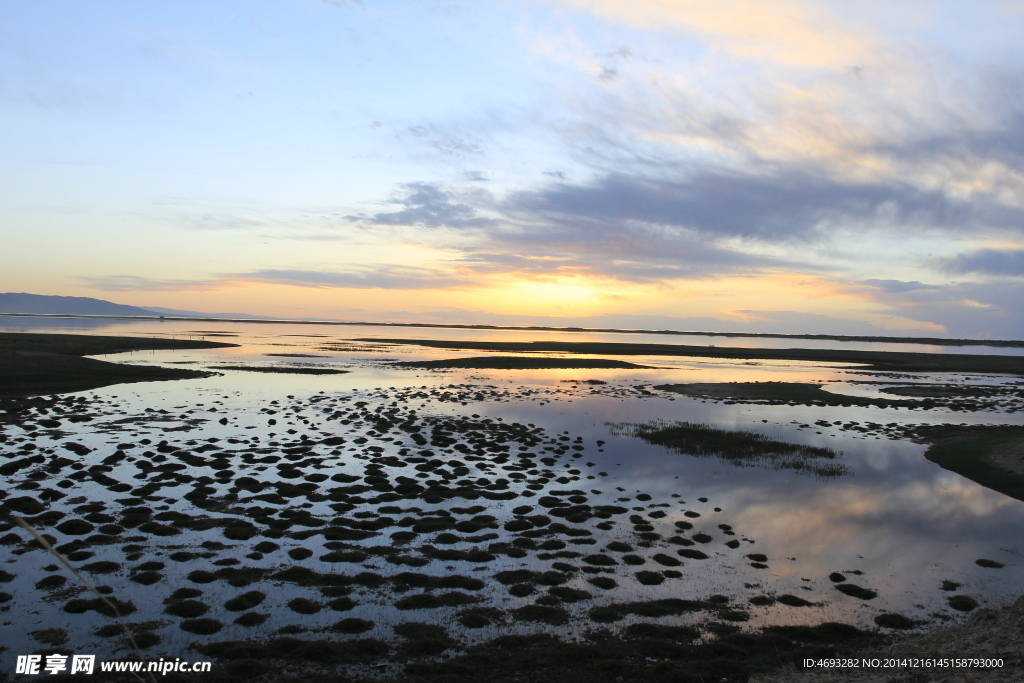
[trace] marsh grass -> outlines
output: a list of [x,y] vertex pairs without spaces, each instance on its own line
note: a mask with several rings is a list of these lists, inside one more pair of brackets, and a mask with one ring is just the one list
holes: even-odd
[[655,445],[663,446],[676,452],[699,457],[713,457],[740,467],[762,467],[775,470],[786,469],[810,474],[823,478],[834,478],[848,473],[848,468],[844,464],[822,461],[834,461],[841,457],[842,453],[830,448],[783,442],[756,432],[719,429],[706,424],[655,420],[648,422],[611,424],[613,434],[623,436],[633,436]]

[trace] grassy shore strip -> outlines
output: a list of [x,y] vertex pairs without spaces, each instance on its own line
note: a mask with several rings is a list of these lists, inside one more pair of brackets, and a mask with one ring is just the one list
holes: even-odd
[[1021,625],[1024,621],[1024,595],[1011,604],[993,608],[982,608],[974,611],[966,621],[937,628],[924,633],[895,638],[885,647],[870,646],[852,654],[860,661],[874,659],[928,657],[1002,659],[1002,667],[985,669],[946,667],[911,668],[805,669],[799,664],[788,665],[770,674],[752,676],[749,683],[879,683],[883,681],[920,683],[1017,683],[1024,678],[1024,641],[1021,637]]
[[119,353],[142,350],[199,349],[235,347],[238,344],[197,340],[89,335],[78,334],[20,333],[0,332],[0,350],[28,351],[81,356]]
[[81,356],[117,353],[139,350],[190,349],[232,347],[236,344],[190,340],[61,334],[23,333],[0,333],[0,394],[11,396],[33,395],[86,390],[120,383],[209,377],[211,373],[185,369],[126,365]]
[[475,357],[425,361],[395,362],[394,366],[430,369],[461,368],[466,369],[648,369],[652,367],[617,360],[532,357],[492,356],[488,357]]
[[919,432],[919,439],[932,444],[925,454],[926,458],[944,468],[954,472],[983,486],[1024,502],[1024,427],[1010,426],[976,426],[962,427],[950,425],[941,425],[931,429],[925,428]]
[[224,370],[267,373],[292,374],[321,375],[346,374],[351,371],[328,368],[295,367],[283,366],[263,366],[241,365],[219,365],[210,367],[216,370]]
[[864,365],[862,369],[881,372],[940,372],[981,373],[1024,375],[1024,357],[992,355],[941,354],[820,349],[764,349],[664,344],[535,341],[531,342],[494,342],[420,339],[360,338],[352,341],[415,345],[435,348],[527,353],[566,353],[619,356],[637,355],[652,356],[675,356],[746,360],[781,360]]
[[69,355],[37,352],[0,350],[0,396],[20,396],[59,393],[92,389],[121,383],[199,378],[209,376],[214,373],[174,368],[128,365]]
[[[372,638],[304,640],[280,637],[269,641],[220,641],[196,647],[203,656],[216,658],[214,681],[308,681],[310,673],[326,683],[367,683],[385,681],[396,683],[563,683],[567,681],[645,683],[695,683],[715,681],[741,682],[756,674],[793,664],[807,657],[835,657],[854,648],[880,644],[880,636],[842,624],[828,623],[817,626],[776,626],[745,634],[724,626],[721,636],[708,643],[693,642],[698,633],[692,628],[652,624],[636,624],[617,637],[604,630],[587,632],[581,642],[566,642],[547,634],[500,636],[442,661],[409,661],[397,676],[380,678],[344,674],[386,662],[391,649],[386,642]],[[391,661],[409,660],[408,652],[438,654],[449,648],[457,649],[457,643],[440,639],[429,630],[425,638],[413,638],[401,647]],[[306,670],[297,676],[275,677],[274,672]]]

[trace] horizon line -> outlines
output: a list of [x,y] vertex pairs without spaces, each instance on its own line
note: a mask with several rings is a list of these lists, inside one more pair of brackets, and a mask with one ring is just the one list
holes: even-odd
[[258,318],[232,318],[185,316],[130,316],[81,314],[0,313],[0,317],[96,319],[171,321],[198,321],[244,323],[325,325],[403,327],[446,329],[473,329],[519,331],[544,331],[611,334],[639,334],[766,338],[815,339],[840,341],[922,344],[941,346],[987,346],[1024,347],[1024,340],[994,340],[954,339],[931,337],[903,337],[872,335],[843,335],[788,333],[725,332],[604,328],[537,326],[523,326],[476,324],[382,322],[355,321]]

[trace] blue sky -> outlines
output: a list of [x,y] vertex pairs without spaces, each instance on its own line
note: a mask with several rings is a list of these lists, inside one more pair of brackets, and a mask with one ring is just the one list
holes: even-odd
[[445,2],[278,0],[271,2],[8,2],[0,11],[0,220],[8,247],[0,257],[0,290],[96,297],[132,304],[288,316],[432,322],[581,325],[765,331],[1024,337],[1024,127],[1024,57],[1020,44],[1024,3],[632,0]]

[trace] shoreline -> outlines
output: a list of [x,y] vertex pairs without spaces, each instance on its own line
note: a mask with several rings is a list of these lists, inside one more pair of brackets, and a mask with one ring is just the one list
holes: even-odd
[[[778,602],[789,610],[820,603],[759,584],[723,593],[612,598],[610,590],[682,580],[681,562],[696,572],[702,562],[728,562],[765,570],[780,557],[746,553],[744,529],[719,524],[717,502],[699,498],[682,512],[689,521],[663,521],[667,493],[637,495],[634,508],[587,497],[591,478],[608,476],[583,455],[605,443],[561,434],[499,419],[419,415],[420,389],[410,388],[367,397],[356,392],[253,404],[246,417],[227,408],[187,401],[172,414],[125,411],[107,399],[38,399],[13,418],[30,434],[95,417],[104,444],[69,442],[50,459],[66,468],[72,452],[88,477],[70,477],[60,491],[41,487],[65,474],[41,478],[35,453],[13,451],[21,436],[10,441],[7,477],[36,485],[4,498],[9,509],[33,516],[36,527],[60,537],[71,560],[109,577],[115,597],[136,599],[133,631],[153,648],[186,631],[188,659],[213,659],[216,680],[441,683],[620,681],[756,681],[758,676],[794,676],[800,661],[890,648],[900,621],[835,623],[744,628],[755,611]],[[467,628],[538,624],[537,629],[568,624],[573,632],[559,639],[544,632],[516,636],[505,630],[478,644],[460,636],[456,622]],[[39,604],[66,584],[37,585],[26,564],[10,586],[14,606]],[[377,631],[360,606],[382,605],[401,611],[390,632]],[[241,429],[285,429],[291,417],[298,431],[263,444]],[[269,597],[276,632],[237,633],[271,617],[255,610]],[[879,603],[882,614],[923,628],[918,613]],[[92,602],[67,595],[66,613],[93,610]],[[493,464],[491,479],[465,479],[480,463]],[[781,382],[755,385],[770,396],[794,388]],[[663,618],[692,614],[700,619],[689,625],[668,625]],[[7,535],[13,558],[32,549],[24,538],[14,543]],[[102,431],[127,418],[136,433]],[[109,337],[110,348],[151,340]],[[396,455],[391,447],[398,438],[417,444]],[[911,639],[965,624],[957,613],[956,624],[910,635]],[[512,520],[479,514],[511,507]],[[552,564],[505,567],[525,557]],[[62,623],[35,633],[55,640]],[[37,352],[65,360],[104,363],[93,359]],[[285,606],[274,599],[283,592],[297,596]],[[410,609],[452,610],[433,617]],[[946,649],[973,656],[955,640]],[[882,587],[866,577],[856,581],[870,589]],[[234,430],[225,442],[217,422]],[[439,565],[460,562],[461,575]],[[122,636],[108,623],[103,638]],[[731,390],[753,391],[751,386],[732,384]],[[414,470],[437,479],[415,479]]]
[[218,342],[61,334],[25,333],[0,333],[0,397],[12,399],[37,395],[83,391],[123,383],[200,378],[212,376],[210,372],[177,368],[151,367],[112,362],[86,357],[132,351],[150,350],[224,348],[238,345]]
[[408,323],[356,321],[312,320],[201,317],[169,316],[123,316],[56,314],[0,313],[0,317],[18,317],[52,319],[63,319],[124,320],[228,322],[237,323],[283,324],[396,327],[404,327],[436,329],[494,330],[509,331],[546,331],[580,333],[623,334],[642,334],[680,336],[701,336],[735,338],[771,338],[786,339],[831,340],[845,342],[920,344],[940,346],[987,346],[1017,348],[1024,348],[1024,340],[986,340],[946,338],[803,334],[736,332],[721,332],[666,330],[540,326],[510,326],[476,324]]
[[1002,660],[1002,666],[998,668],[913,667],[885,668],[810,669],[789,665],[774,672],[749,678],[749,683],[879,683],[883,681],[900,681],[928,683],[1014,683],[1024,676],[1024,594],[1012,602],[994,607],[982,607],[971,613],[965,620],[939,626],[920,633],[912,633],[896,638],[885,648],[867,647],[855,652],[855,659],[862,663],[864,659],[941,658],[973,658]]
[[953,427],[937,426],[925,431],[921,439],[930,445],[924,456],[944,469],[954,472],[982,486],[1024,502],[1024,427],[1004,425],[995,426],[978,425],[970,427],[957,426]]
[[1024,375],[1024,357],[992,355],[939,354],[915,352],[862,351],[831,349],[775,349],[616,342],[563,342],[557,341],[501,342],[458,341],[423,339],[400,339],[358,338],[352,341],[458,350],[478,350],[505,353],[558,353],[621,356],[662,356],[743,360],[764,360],[851,364],[850,370],[871,374],[887,372],[917,373],[930,372],[951,372],[973,374]]

